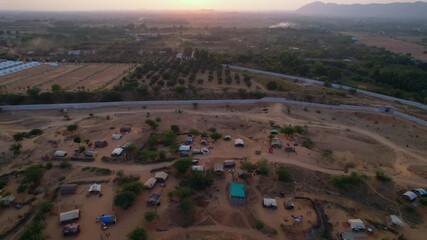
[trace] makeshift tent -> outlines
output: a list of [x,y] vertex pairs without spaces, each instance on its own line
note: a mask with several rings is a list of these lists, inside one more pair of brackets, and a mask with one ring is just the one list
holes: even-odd
[[268,208],[277,208],[277,203],[275,199],[273,198],[264,198],[262,203],[263,207]]
[[420,188],[416,189],[414,189],[413,192],[415,193],[419,196],[427,196],[427,190]]
[[179,150],[178,148],[179,152],[185,152],[183,151],[187,152],[191,150],[191,146],[187,145],[180,145]]
[[282,146],[282,141],[280,139],[276,138],[274,138],[273,140],[272,138],[271,145],[273,148],[281,148]]
[[193,137],[189,135],[185,138],[185,144],[187,145],[191,145],[193,142]]
[[246,178],[249,174],[247,170],[241,169],[239,169],[238,172],[238,177],[242,178]]
[[77,184],[64,184],[59,187],[59,192],[62,194],[73,194],[75,193],[77,188]]
[[112,140],[120,140],[122,136],[121,134],[112,134]]
[[233,160],[225,160],[224,163],[224,167],[227,168],[231,168],[235,166],[235,161]]
[[91,193],[101,193],[102,186],[100,185],[102,184],[97,184],[95,183],[89,186],[89,190],[87,190]]
[[131,127],[125,126],[126,127],[121,127],[120,132],[123,133],[130,133],[131,131]]
[[144,184],[145,187],[149,189],[153,188],[155,185],[157,181],[157,179],[155,178],[149,178]]
[[202,145],[207,145],[208,143],[208,139],[206,138],[202,138],[200,142]]
[[158,172],[155,174],[155,179],[156,177],[157,181],[163,182],[167,180],[168,176],[168,174],[164,172]]
[[278,134],[278,130],[276,129],[272,129],[270,132],[271,135],[277,135]]
[[411,201],[415,200],[417,197],[417,196],[414,192],[410,191],[408,191],[404,193],[403,196],[407,198]]
[[68,224],[63,227],[63,235],[66,236],[70,236],[78,234],[80,230],[79,225],[78,223],[71,223],[73,224]]
[[210,151],[209,150],[208,148],[202,148],[202,151],[203,155],[208,155]]
[[97,152],[93,151],[85,151],[84,154],[85,157],[90,158],[95,158],[97,154]]
[[113,157],[117,157],[121,156],[121,155],[124,150],[123,148],[115,148],[112,153],[111,156]]
[[219,163],[215,163],[217,164],[214,164],[214,172],[220,173],[224,171],[224,167],[223,164]]
[[59,218],[59,222],[62,223],[72,221],[78,219],[80,216],[80,210],[78,209],[70,211],[61,213],[60,212]]
[[285,208],[288,209],[293,209],[294,207],[294,203],[291,201],[289,201],[285,203]]
[[398,216],[394,215],[390,215],[390,224],[394,225],[395,226],[404,226],[404,223],[403,222]]
[[203,166],[192,166],[192,171],[195,172],[204,172],[205,171],[205,167]]
[[114,215],[102,215],[101,219],[101,223],[104,225],[108,225],[115,224],[117,220],[116,216]]
[[60,157],[58,158],[63,157],[67,156],[67,152],[59,150],[57,150],[54,154],[55,157]]
[[96,148],[102,148],[107,146],[108,144],[108,142],[104,140],[100,140],[102,141],[95,141],[94,146]]
[[350,225],[352,231],[356,231],[356,232],[360,231],[364,231],[365,227],[365,226],[362,220],[360,219],[349,219],[348,222]]
[[244,147],[244,141],[241,139],[235,139],[234,145],[236,146],[234,147]]
[[15,196],[11,195],[8,195],[3,197],[2,196],[1,201],[2,201],[4,205],[11,205],[15,200]]
[[158,193],[154,193],[150,195],[147,201],[148,203],[148,204],[152,205],[157,206],[160,204],[160,196],[162,196]]
[[229,186],[229,193],[230,203],[233,204],[241,205],[245,204],[246,199],[246,195],[244,187],[244,185],[240,183],[231,182]]
[[227,141],[231,141],[231,139],[232,139],[230,135],[225,135],[223,138],[223,140]]

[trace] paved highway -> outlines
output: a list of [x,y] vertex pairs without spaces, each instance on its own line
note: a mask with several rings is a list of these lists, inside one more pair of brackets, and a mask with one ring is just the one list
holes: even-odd
[[[259,74],[291,80],[304,82],[308,84],[317,85],[322,85],[325,83],[322,81],[301,77],[294,76],[290,75],[271,72],[261,70],[242,67],[230,65],[228,65],[230,69],[235,70],[242,71],[246,71],[252,73]],[[401,103],[405,105],[411,106],[425,110],[427,110],[427,105],[422,104],[420,103],[407,100],[393,97],[380,94],[363,90],[356,89],[357,92],[366,95],[384,100],[388,101],[397,102]],[[348,86],[337,84],[332,84],[332,87],[338,89],[345,89],[343,90],[355,89]],[[225,64],[222,66],[226,66]]]

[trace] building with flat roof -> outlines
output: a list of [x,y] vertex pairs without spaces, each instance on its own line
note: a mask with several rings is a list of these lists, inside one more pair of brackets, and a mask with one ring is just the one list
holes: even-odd
[[230,203],[236,205],[242,205],[246,203],[246,196],[244,184],[239,183],[231,182],[229,186],[229,193]]

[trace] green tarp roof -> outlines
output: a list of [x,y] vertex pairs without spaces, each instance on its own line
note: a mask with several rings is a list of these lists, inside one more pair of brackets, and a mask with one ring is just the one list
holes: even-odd
[[234,197],[245,198],[244,184],[243,186],[243,184],[231,182],[230,185],[230,197]]

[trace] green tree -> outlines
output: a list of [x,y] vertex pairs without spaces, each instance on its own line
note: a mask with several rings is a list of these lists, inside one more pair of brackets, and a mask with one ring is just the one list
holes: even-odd
[[51,87],[51,91],[54,93],[58,93],[62,91],[62,90],[61,86],[57,84],[53,84]]
[[35,88],[28,89],[27,92],[28,95],[33,98],[38,97],[41,91],[41,89],[37,87],[33,87]]
[[20,240],[44,240],[43,231],[45,227],[45,223],[38,221],[32,221],[25,227],[23,233],[20,238]]
[[81,137],[80,136],[76,136],[75,138],[74,136],[73,142],[77,143],[81,143]]
[[135,229],[128,234],[127,237],[128,240],[147,240],[148,238],[148,236],[146,230],[143,228],[138,227],[138,228]]
[[62,169],[71,169],[72,165],[69,161],[61,161],[60,165],[59,163],[59,168]]
[[190,187],[184,186],[181,187],[176,190],[176,195],[178,195],[181,199],[186,198],[192,195],[193,191],[194,190]]
[[384,174],[386,173],[380,170],[377,170],[376,173],[376,179],[382,182],[388,182],[392,181],[392,178],[386,174]]
[[15,143],[11,145],[9,149],[13,154],[14,155],[19,155],[20,153],[21,147],[22,149],[22,144],[20,143]]
[[154,130],[157,129],[158,125],[156,122],[151,119],[147,119],[145,122],[150,128]]
[[134,204],[136,196],[136,195],[134,192],[130,191],[118,191],[114,198],[114,205],[121,208],[126,209]]
[[147,223],[151,223],[157,216],[156,212],[152,211],[147,211],[144,215],[144,219],[145,219]]
[[39,164],[35,164],[28,167],[24,170],[24,177],[23,182],[25,183],[29,183],[33,185],[37,185],[43,176],[44,172],[43,166]]
[[215,132],[214,132],[210,134],[210,138],[216,141],[217,140],[222,138],[222,134]]
[[268,161],[265,159],[263,159],[261,160],[256,163],[257,171],[260,175],[262,175],[267,176],[269,172],[269,170]]
[[213,181],[210,175],[206,175],[202,173],[198,172],[192,172],[190,178],[190,185],[196,190],[203,190],[205,189],[212,184]]
[[33,129],[27,133],[31,136],[38,136],[43,134],[43,130],[39,129]]
[[280,167],[276,170],[276,174],[277,174],[280,181],[287,182],[291,181],[292,179],[291,172],[290,174],[289,170],[284,167]]
[[180,158],[174,162],[173,167],[180,175],[185,174],[192,165],[192,159],[190,158]]
[[78,129],[78,125],[76,124],[71,124],[73,125],[68,125],[67,127],[67,131],[72,132],[76,131]]
[[274,91],[277,90],[278,86],[276,82],[277,81],[269,81],[266,86],[268,90]]
[[190,200],[186,198],[187,199],[183,199],[177,206],[178,209],[184,214],[191,214],[195,209],[195,204]]
[[281,127],[280,132],[285,134],[286,135],[291,135],[295,133],[295,129],[291,126],[286,126],[282,128]]
[[177,134],[179,134],[180,130],[179,126],[177,125],[172,125],[171,124],[170,129]]

